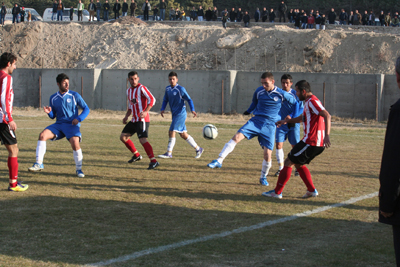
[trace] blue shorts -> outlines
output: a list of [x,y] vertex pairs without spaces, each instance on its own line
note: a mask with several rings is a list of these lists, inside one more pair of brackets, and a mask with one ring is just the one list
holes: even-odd
[[72,123],[56,123],[44,128],[50,130],[52,133],[56,135],[56,136],[52,141],[58,140],[64,138],[65,136],[68,140],[72,137],[77,136],[81,141],[82,136],[81,135],[80,128],[80,124],[76,125],[72,125]]
[[172,117],[172,121],[170,126],[169,131],[174,131],[179,133],[186,132],[187,132],[186,126],[185,123],[187,115],[186,113],[178,115]]
[[276,137],[275,139],[277,143],[282,143],[288,139],[290,144],[292,145],[296,145],[300,140],[300,123],[296,123],[294,127],[289,128],[288,125],[288,124],[283,125],[280,127],[276,129]]
[[256,116],[251,119],[237,131],[241,133],[249,140],[258,135],[258,140],[261,146],[263,146],[271,150],[273,150],[274,143],[274,139],[276,127],[275,122]]

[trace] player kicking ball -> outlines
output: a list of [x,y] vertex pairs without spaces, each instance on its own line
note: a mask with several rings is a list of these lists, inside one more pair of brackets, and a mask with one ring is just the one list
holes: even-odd
[[295,166],[301,178],[307,187],[307,191],[303,198],[315,197],[318,196],[318,192],[315,187],[309,170],[305,165],[310,163],[313,159],[324,151],[325,147],[327,148],[331,145],[330,140],[331,116],[324,108],[319,100],[311,91],[310,85],[307,81],[303,80],[296,83],[296,94],[301,101],[305,101],[303,114],[296,118],[282,120],[277,122],[277,127],[289,123],[297,123],[303,121],[304,131],[304,136],[302,140],[293,147],[284,163],[284,167],[281,171],[278,178],[277,184],[274,190],[262,193],[262,195],[267,197],[282,198],[282,192],[286,184],[291,177],[292,167]]
[[191,146],[195,149],[196,153],[195,159],[200,158],[205,149],[199,147],[193,138],[187,132],[185,123],[187,115],[185,101],[187,101],[194,117],[194,118],[198,115],[195,111],[194,105],[192,100],[188,94],[185,88],[178,84],[178,75],[174,72],[170,72],[168,77],[170,85],[166,87],[162,105],[161,110],[161,116],[164,117],[164,112],[167,104],[169,103],[172,115],[172,122],[169,129],[169,140],[166,153],[158,156],[161,158],[172,158],[172,152],[176,142],[175,133],[176,132]]
[[[66,74],[62,73],[56,77],[57,86],[59,87],[59,91],[50,97],[49,106],[44,106],[44,112],[52,119],[56,118],[56,123],[53,124],[45,128],[39,135],[39,139],[37,143],[36,154],[36,162],[28,170],[32,172],[37,172],[44,169],[43,161],[46,150],[46,141],[50,139],[53,141],[63,139],[65,136],[71,145],[76,166],[76,175],[81,178],[85,177],[82,168],[83,155],[80,145],[82,137],[80,130],[80,124],[88,115],[90,111],[89,108],[79,93],[69,90],[69,78]],[[82,110],[81,114],[78,114],[78,108],[79,106]]]
[[281,104],[285,100],[292,104],[296,104],[296,99],[290,94],[274,85],[275,80],[272,73],[266,72],[261,75],[261,86],[257,88],[253,95],[252,102],[248,110],[244,112],[244,115],[248,115],[252,112],[254,116],[244,125],[238,131],[228,143],[227,142],[219,155],[218,159],[214,160],[206,166],[213,168],[221,168],[223,161],[229,153],[231,153],[239,142],[245,138],[250,139],[257,136],[260,144],[264,150],[264,159],[262,165],[261,175],[259,181],[261,185],[268,186],[267,176],[272,164],[271,159],[272,150],[273,150],[276,127],[275,123],[280,119],[279,112],[281,108]]

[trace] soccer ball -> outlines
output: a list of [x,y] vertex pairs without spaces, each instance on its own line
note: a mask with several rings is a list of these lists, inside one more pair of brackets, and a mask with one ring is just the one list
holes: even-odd
[[215,126],[211,124],[208,124],[203,127],[203,137],[210,140],[215,139],[218,135],[218,130]]

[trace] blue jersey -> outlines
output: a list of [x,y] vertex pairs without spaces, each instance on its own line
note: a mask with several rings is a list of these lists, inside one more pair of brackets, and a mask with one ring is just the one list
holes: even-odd
[[288,92],[288,93],[292,95],[296,100],[296,102],[297,103],[293,104],[285,100],[283,101],[279,114],[280,115],[282,120],[286,118],[289,114],[291,117],[291,118],[295,118],[299,116],[303,113],[304,106],[302,101],[300,101],[296,94],[296,90],[292,89]]
[[[80,122],[84,120],[88,115],[90,111],[89,107],[87,105],[81,96],[76,92],[69,90],[66,93],[62,94],[59,91],[50,97],[50,106],[52,110],[48,115],[51,119],[56,118],[56,123],[71,123],[76,118]],[[79,116],[78,111],[78,106],[83,109],[82,113]]]
[[273,90],[269,91],[265,90],[263,86],[259,86],[261,87],[257,88],[253,95],[252,103],[246,112],[252,113],[256,116],[260,116],[264,118],[273,122],[277,122],[281,118],[279,114],[280,109],[283,102],[286,101],[293,105],[297,102],[296,98],[291,94],[275,86]]
[[187,92],[185,88],[177,84],[173,87],[169,86],[166,87],[162,105],[161,110],[161,111],[165,110],[167,103],[169,103],[172,114],[172,116],[174,116],[182,114],[186,114],[186,109],[185,100],[187,101],[191,110],[191,111],[195,111],[193,102]]

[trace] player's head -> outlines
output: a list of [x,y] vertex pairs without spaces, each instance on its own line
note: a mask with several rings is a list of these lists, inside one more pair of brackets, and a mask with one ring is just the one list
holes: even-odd
[[288,91],[290,90],[292,85],[293,85],[293,79],[291,75],[289,74],[283,74],[281,78],[281,85],[283,90]]
[[398,85],[399,89],[400,87],[400,56],[399,56],[396,61],[396,67],[395,65],[396,74],[396,78]]
[[14,54],[6,52],[0,56],[0,69],[5,71],[6,73],[11,75],[12,73],[16,68],[17,57]]
[[261,83],[265,90],[269,91],[273,90],[274,86],[274,78],[272,73],[270,72],[264,72],[261,76]]
[[138,85],[139,81],[139,77],[137,72],[136,71],[132,71],[128,73],[128,77],[129,83],[130,83],[132,88],[136,87]]
[[302,81],[297,82],[295,86],[296,90],[296,94],[299,98],[301,101],[306,100],[307,96],[307,94],[312,93],[311,91],[311,87],[309,83],[305,80],[300,80]]
[[168,76],[170,85],[173,87],[176,86],[176,85],[178,81],[178,77],[177,73],[172,71],[173,72],[170,72]]
[[65,73],[61,73],[56,77],[56,81],[60,92],[63,93],[67,92],[69,89],[69,78]]

